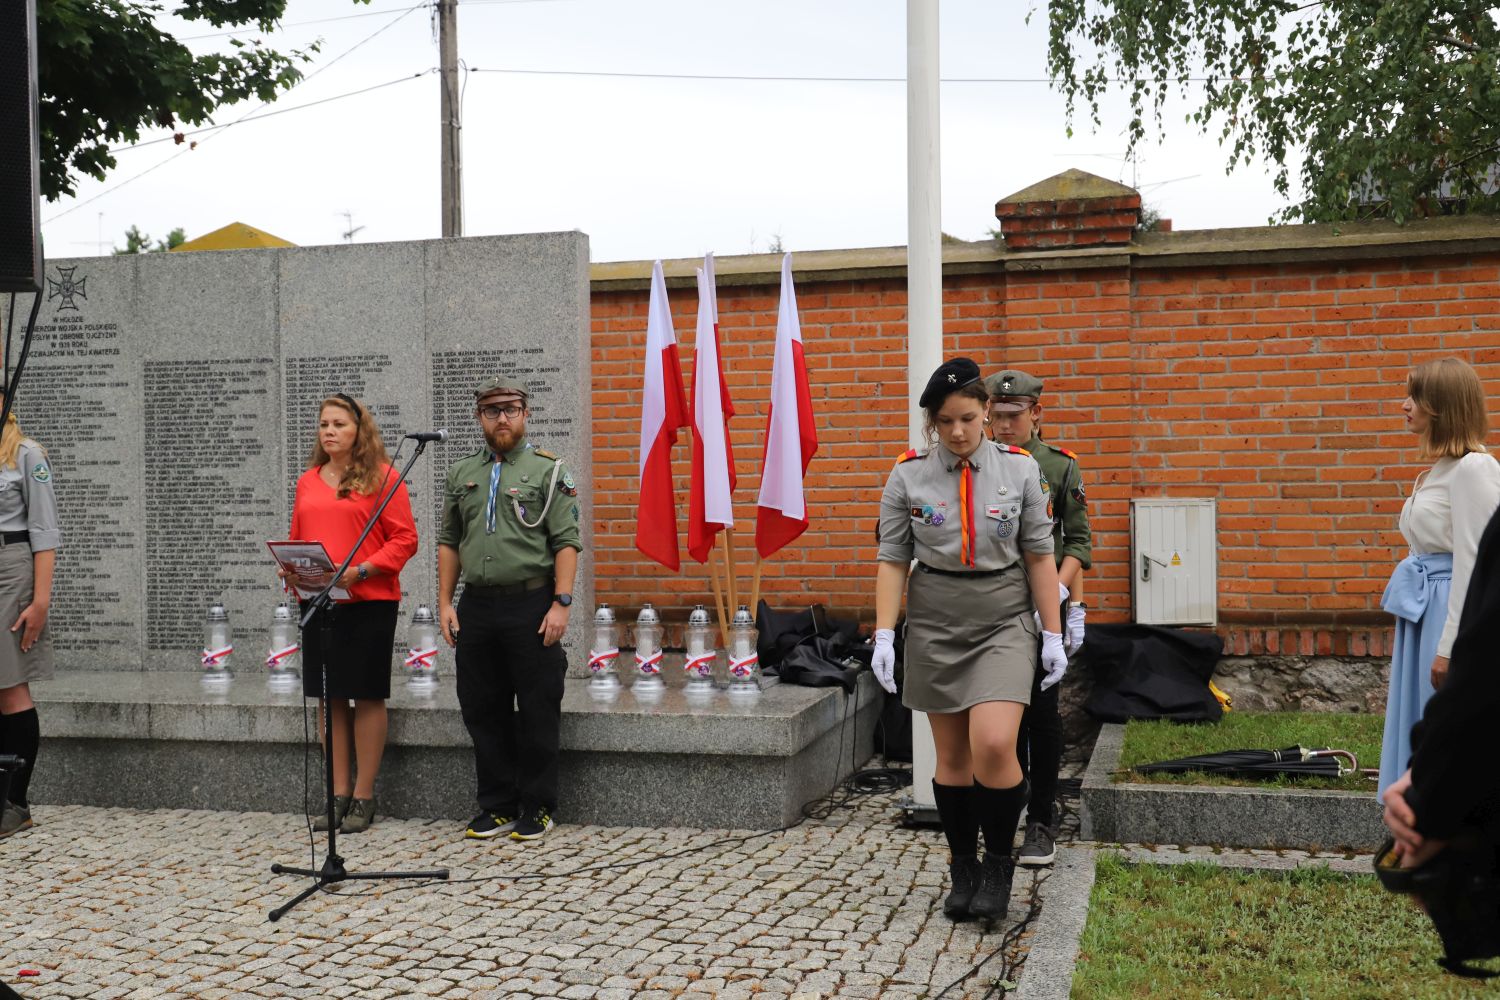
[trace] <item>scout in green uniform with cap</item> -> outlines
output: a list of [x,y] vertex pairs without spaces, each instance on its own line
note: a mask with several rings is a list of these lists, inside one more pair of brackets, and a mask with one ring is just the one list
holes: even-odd
[[[474,743],[480,812],[466,828],[466,836],[480,840],[508,834],[513,840],[536,840],[550,831],[557,802],[559,738],[566,656],[559,642],[567,626],[581,541],[576,487],[561,458],[526,442],[528,392],[518,381],[489,377],[475,391],[476,415],[487,446],[451,465],[444,488],[442,523],[438,538],[440,621],[449,644],[456,647],[457,693],[464,722]],[[456,609],[452,599],[461,574],[466,586]]]
[[[1080,599],[1082,574],[1091,564],[1091,537],[1085,493],[1077,458],[1071,451],[1043,441],[1040,435],[1042,381],[1024,372],[1011,369],[992,376],[985,382],[990,396],[989,420],[995,441],[1026,449],[1036,461],[1044,474],[1062,600],[1066,607],[1070,591],[1075,603],[1065,609],[1069,651],[1074,653],[1083,643],[1085,611]],[[1027,761],[1032,790],[1025,839],[1017,861],[1030,867],[1051,864],[1055,857],[1054,803],[1062,750],[1061,721],[1058,706],[1058,685],[1063,671],[1038,675],[1020,733],[1019,748]]]

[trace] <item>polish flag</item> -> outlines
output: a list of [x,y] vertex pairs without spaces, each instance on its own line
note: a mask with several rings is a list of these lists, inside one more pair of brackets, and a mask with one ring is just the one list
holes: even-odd
[[809,522],[804,499],[804,476],[818,445],[792,275],[791,254],[784,255],[781,280],[781,291],[762,477],[757,509],[756,546],[761,558],[767,558],[806,531]]
[[680,565],[671,452],[677,440],[677,430],[689,425],[677,344],[660,260],[653,267],[647,330],[639,464],[639,498],[635,543],[640,552],[671,570],[680,570]]
[[726,422],[735,412],[723,376],[718,340],[718,326],[713,257],[710,253],[697,273],[699,300],[696,331],[693,394],[693,450],[691,479],[688,551],[699,564],[708,561],[717,533],[723,528],[733,526],[732,495],[736,478]]

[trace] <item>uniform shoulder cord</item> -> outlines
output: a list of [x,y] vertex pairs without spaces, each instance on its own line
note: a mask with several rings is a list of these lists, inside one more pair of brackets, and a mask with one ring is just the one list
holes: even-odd
[[525,518],[519,500],[515,496],[511,497],[513,508],[518,520],[525,528],[532,529],[538,527],[543,523],[555,496],[557,482],[563,463],[561,459],[557,459],[554,463],[551,475],[548,484],[547,497],[543,507],[535,522],[528,522]]

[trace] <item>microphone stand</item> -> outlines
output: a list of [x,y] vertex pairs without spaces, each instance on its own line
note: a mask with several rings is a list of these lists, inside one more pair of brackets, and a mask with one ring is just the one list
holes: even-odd
[[323,865],[317,870],[272,864],[271,873],[313,877],[314,883],[285,904],[269,912],[268,919],[274,923],[299,903],[327,886],[348,880],[424,879],[445,880],[450,876],[447,869],[401,872],[349,872],[337,852],[337,819],[335,815],[334,765],[332,715],[327,685],[327,658],[333,643],[334,606],[331,591],[343,574],[426,446],[426,441],[418,439],[416,449],[402,470],[398,479],[371,515],[359,537],[342,563],[334,572],[331,580],[311,601],[300,622],[300,628],[305,630],[310,620],[320,609],[325,611],[321,624],[322,652],[322,692],[325,782],[328,847]]

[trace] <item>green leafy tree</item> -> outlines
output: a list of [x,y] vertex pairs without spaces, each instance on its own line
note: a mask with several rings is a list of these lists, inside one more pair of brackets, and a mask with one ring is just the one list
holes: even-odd
[[[233,53],[197,55],[153,23],[165,5],[137,0],[40,0],[37,4],[42,194],[50,201],[75,193],[80,174],[102,179],[116,164],[110,145],[137,141],[143,129],[207,123],[215,109],[251,99],[270,101],[301,78],[296,64],[306,61],[317,46],[281,54],[257,41],[232,40]],[[171,12],[181,18],[222,28],[249,27],[269,31],[282,16],[288,0],[183,0]]]
[[114,248],[112,252],[116,255],[125,255],[149,252],[161,252],[170,250],[185,242],[185,230],[181,227],[171,230],[167,238],[156,242],[154,247],[150,236],[141,232],[138,226],[132,225],[125,233],[126,246],[122,248]]
[[1332,221],[1382,213],[1399,221],[1448,210],[1493,211],[1500,207],[1496,167],[1500,154],[1500,33],[1495,0],[1049,0],[1048,71],[1068,103],[1069,131],[1080,108],[1099,126],[1099,99],[1115,86],[1124,86],[1133,113],[1127,135],[1132,148],[1143,139],[1148,119],[1160,126],[1165,99],[1176,90],[1197,107],[1186,119],[1206,133],[1217,126],[1220,142],[1230,148],[1228,171],[1262,156],[1276,164],[1275,189],[1291,203],[1280,213],[1284,220]]

